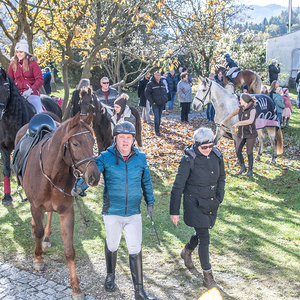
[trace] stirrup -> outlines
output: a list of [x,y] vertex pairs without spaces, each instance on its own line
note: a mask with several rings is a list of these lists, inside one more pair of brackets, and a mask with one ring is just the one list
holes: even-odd
[[21,202],[24,202],[28,200],[26,197],[25,200],[22,196],[21,192],[19,191],[19,187],[24,188],[20,185],[18,185],[17,188],[17,192],[21,199]]

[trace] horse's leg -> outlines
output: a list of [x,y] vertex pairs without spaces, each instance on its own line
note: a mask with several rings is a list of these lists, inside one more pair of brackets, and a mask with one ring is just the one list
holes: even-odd
[[70,275],[70,281],[72,288],[72,293],[73,299],[84,299],[84,295],[81,290],[79,286],[79,280],[77,276],[75,265],[75,252],[73,242],[74,220],[74,209],[72,204],[69,208],[59,215],[60,219],[61,227],[61,235],[63,240],[64,246],[64,251],[66,259],[68,263]]
[[266,127],[268,133],[272,148],[272,159],[271,163],[275,164],[276,163],[277,153],[277,142],[276,131],[276,127]]
[[214,144],[216,145],[219,140],[226,132],[225,130],[220,128],[221,127],[217,127],[216,134],[214,138]]
[[45,248],[50,248],[51,246],[50,238],[51,232],[51,226],[52,216],[53,212],[47,212],[47,221],[45,231],[45,235],[43,243],[42,241],[42,246],[45,250]]
[[35,235],[34,233],[35,227],[35,223],[33,217],[32,218],[30,223],[32,227],[31,230],[31,235],[32,239],[36,240],[35,239]]
[[256,155],[255,161],[260,161],[260,156],[262,155],[263,151],[264,143],[265,139],[265,135],[263,131],[263,129],[258,129],[257,132],[258,133],[259,145],[257,156]]
[[3,166],[4,184],[4,196],[2,199],[2,204],[5,205],[12,205],[11,189],[10,182],[11,169],[10,166],[10,154],[12,153],[2,148],[0,148],[2,158],[3,162]]
[[35,252],[35,258],[33,262],[33,266],[35,270],[39,271],[44,269],[44,264],[42,256],[43,251],[42,246],[42,241],[44,234],[43,222],[44,216],[44,212],[38,209],[33,208],[32,204],[31,206],[31,210],[32,216],[34,220],[35,225],[34,230],[35,239],[36,243]]

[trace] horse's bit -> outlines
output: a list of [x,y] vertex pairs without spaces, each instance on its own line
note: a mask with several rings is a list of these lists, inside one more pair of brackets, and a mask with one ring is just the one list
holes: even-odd
[[211,80],[208,90],[203,99],[198,98],[200,97],[195,96],[194,98],[195,98],[201,102],[203,106],[205,101],[205,100],[211,89],[212,83],[212,82]]

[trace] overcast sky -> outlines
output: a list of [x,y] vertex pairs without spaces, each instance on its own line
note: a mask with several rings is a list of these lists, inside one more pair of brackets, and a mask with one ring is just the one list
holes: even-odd
[[[241,1],[245,4],[251,5],[251,4],[255,5],[264,6],[271,4],[277,4],[286,7],[288,7],[289,3],[289,0],[243,0]],[[300,0],[292,0],[292,5],[293,7],[297,7],[300,6]]]

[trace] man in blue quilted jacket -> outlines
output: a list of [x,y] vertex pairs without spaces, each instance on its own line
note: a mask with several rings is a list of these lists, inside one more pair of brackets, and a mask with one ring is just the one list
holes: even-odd
[[[122,230],[123,230],[129,254],[130,267],[135,291],[135,299],[141,300],[146,299],[150,299],[143,288],[142,259],[141,242],[142,244],[142,221],[140,209],[141,200],[143,195],[146,203],[148,215],[153,217],[153,210],[154,198],[150,173],[148,168],[145,154],[140,152],[134,146],[134,138],[136,133],[134,125],[126,120],[116,125],[113,132],[115,144],[100,154],[96,161],[97,167],[104,177],[103,202],[103,208],[102,212],[106,231],[105,256],[106,260],[107,274],[105,282],[105,289],[112,292],[115,288],[115,272],[117,256],[117,250],[120,242]],[[80,192],[80,186],[83,190],[88,187],[82,180],[77,187],[77,193]]]

